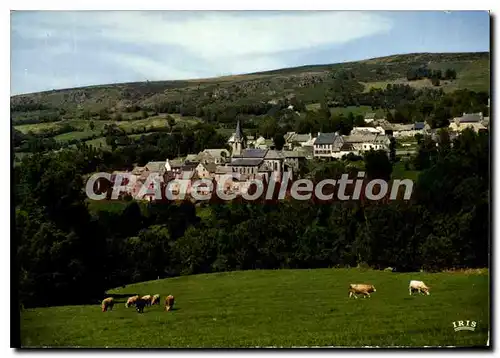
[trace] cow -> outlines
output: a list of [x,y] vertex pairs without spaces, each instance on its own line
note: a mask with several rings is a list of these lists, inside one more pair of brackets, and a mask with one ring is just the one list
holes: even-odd
[[422,292],[427,295],[430,295],[429,288],[423,281],[411,280],[409,284],[409,294],[412,295],[413,291],[418,291],[418,293],[422,293]]
[[376,290],[374,286],[369,284],[351,284],[350,283],[348,293],[349,291],[349,297],[350,299],[353,295],[356,299],[359,298],[355,295],[359,294],[363,294],[363,297],[366,298],[366,296],[371,297],[369,293],[376,292]]
[[159,294],[155,294],[152,298],[151,303],[151,305],[160,304],[160,296]]
[[139,297],[138,295],[130,297],[129,297],[126,303],[125,302],[125,307],[127,308],[131,306],[135,305],[136,301],[140,298]]
[[144,307],[146,306],[147,302],[142,298],[138,298],[135,303],[136,309],[138,313],[143,313],[144,311]]
[[114,305],[114,301],[113,297],[108,297],[102,301],[102,306],[101,304],[102,310],[102,312],[106,312],[108,309],[111,310],[112,310]]
[[152,299],[151,295],[146,295],[141,298],[141,299],[145,301],[146,305],[146,306],[150,306],[151,305],[151,301]]
[[169,311],[172,310],[174,303],[174,296],[170,295],[165,298],[165,311]]

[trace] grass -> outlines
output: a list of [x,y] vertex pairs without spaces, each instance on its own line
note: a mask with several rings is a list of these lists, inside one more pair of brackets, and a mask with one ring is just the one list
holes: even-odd
[[[457,72],[457,79],[452,81],[445,80],[441,80],[439,88],[441,88],[446,92],[452,92],[459,89],[467,89],[475,91],[484,91],[489,92],[489,83],[490,73],[489,71],[490,63],[489,59],[481,59],[471,62],[432,63],[429,67],[434,70],[440,69],[444,72],[448,68],[454,68]],[[372,88],[386,89],[387,84],[405,84],[420,89],[426,87],[434,87],[429,79],[425,79],[413,81],[409,81],[405,78],[400,78],[396,80],[385,81],[365,82],[365,92],[368,92]]]
[[55,140],[60,141],[66,141],[74,139],[85,139],[90,137],[94,134],[100,134],[100,132],[95,130],[94,131],[86,130],[84,131],[77,131],[69,132],[58,135],[54,137]]
[[[355,115],[364,115],[367,113],[376,113],[382,115],[384,114],[383,110],[374,110],[369,106],[349,106],[347,107],[339,107],[331,108],[330,111],[332,115],[336,114],[341,113],[347,116],[350,111]],[[320,103],[312,103],[307,105],[306,104],[306,109],[310,111],[316,111],[320,109]]]
[[[21,314],[21,340],[24,347],[48,346],[56,347],[200,347],[313,346],[485,346],[489,328],[489,282],[487,274],[446,273],[398,273],[353,269],[316,269],[312,270],[265,270],[196,275],[140,283],[109,291],[110,294],[121,295],[113,311],[102,313],[98,304],[90,305],[26,309]],[[160,294],[162,298],[171,293],[176,297],[175,311],[166,312],[160,306],[148,307],[143,315],[123,306],[127,296],[135,294]],[[378,290],[368,299],[348,299],[347,286],[355,282],[373,283]],[[410,279],[421,279],[431,287],[431,296],[408,296],[408,283]],[[453,331],[452,321],[471,320],[478,322],[476,331]]]
[[416,182],[420,173],[420,171],[414,170],[406,170],[405,167],[405,162],[402,160],[393,165],[393,170],[391,175],[392,179],[410,179],[415,182]]
[[25,134],[31,131],[35,133],[39,132],[43,130],[54,129],[58,128],[63,123],[61,122],[47,122],[49,123],[30,124],[26,124],[14,126],[14,128]]
[[367,113],[375,113],[381,116],[378,116],[383,118],[384,114],[383,110],[374,110],[369,106],[349,106],[347,107],[339,107],[333,108],[329,111],[334,115],[340,113],[341,113],[345,116],[347,116],[349,112],[352,112],[354,116],[355,115],[363,115],[363,116]]
[[93,146],[97,148],[101,148],[105,149],[110,147],[106,144],[106,139],[105,137],[101,137],[95,139],[89,140],[85,142],[88,146],[89,145]]
[[[106,211],[116,213],[120,213],[131,203],[123,200],[93,200],[87,199],[88,207],[90,213],[96,213],[99,211]],[[137,201],[142,212],[146,215],[147,202],[143,201]]]
[[478,61],[469,63],[459,74],[457,78],[457,88],[455,89],[465,88],[476,91],[484,91],[489,92],[490,86],[490,63],[489,59],[478,60]]

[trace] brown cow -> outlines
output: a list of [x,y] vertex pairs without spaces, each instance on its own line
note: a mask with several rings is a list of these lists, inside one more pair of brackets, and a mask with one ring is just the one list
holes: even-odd
[[160,304],[160,296],[159,294],[155,294],[152,298],[151,303],[151,305]]
[[365,299],[367,296],[371,298],[370,293],[375,292],[376,292],[376,290],[374,286],[369,284],[350,284],[349,287],[349,298],[353,296],[357,299],[359,297],[355,296],[358,294],[362,294]]
[[151,295],[146,295],[141,298],[141,299],[145,301],[146,305],[146,306],[150,306],[151,305],[151,301],[152,299]]
[[174,296],[170,295],[165,298],[165,311],[169,311],[173,308],[174,302]]
[[111,310],[112,310],[114,305],[114,301],[113,297],[108,297],[102,301],[102,306],[101,304],[102,310],[102,312],[106,312],[108,309]]
[[131,306],[135,305],[136,301],[140,298],[139,297],[138,295],[134,296],[133,296],[129,298],[128,299],[125,305],[126,308],[127,306],[127,308]]

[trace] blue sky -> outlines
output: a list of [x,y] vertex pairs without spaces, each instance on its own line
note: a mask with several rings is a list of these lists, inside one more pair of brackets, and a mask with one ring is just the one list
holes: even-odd
[[55,89],[121,82],[202,78],[259,71],[310,64],[336,63],[410,52],[444,52],[489,51],[490,43],[489,13],[477,11],[415,11],[399,12],[375,11],[355,12],[333,11],[248,11],[244,12],[222,11],[198,12],[153,11],[149,12],[121,11],[95,11],[91,12],[73,11],[41,11],[35,12],[20,11],[11,13],[11,93],[16,94]]

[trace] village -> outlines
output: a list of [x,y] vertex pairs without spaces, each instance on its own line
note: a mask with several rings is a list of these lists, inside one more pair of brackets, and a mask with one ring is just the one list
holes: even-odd
[[[336,160],[344,158],[349,155],[360,156],[371,150],[381,150],[389,153],[391,140],[401,141],[403,149],[408,141],[418,135],[431,137],[437,143],[438,129],[432,129],[425,121],[412,124],[389,123],[386,119],[375,119],[375,114],[368,112],[365,116],[365,126],[353,128],[349,135],[341,135],[337,133],[326,133],[308,134],[289,132],[284,135],[285,142],[281,150],[276,149],[272,139],[244,135],[239,120],[233,134],[228,140],[228,148],[208,148],[197,154],[188,154],[185,158],[167,159],[163,161],[152,161],[143,166],[136,166],[130,171],[114,171],[108,184],[98,181],[95,188],[96,192],[108,191],[113,186],[121,186],[119,199],[131,197],[137,200],[151,201],[155,200],[154,190],[157,184],[165,186],[169,182],[169,190],[174,194],[184,193],[190,195],[193,182],[200,179],[219,183],[225,192],[238,195],[246,193],[250,180],[268,180],[272,177],[277,181],[281,181],[285,174],[288,181],[297,178],[301,167],[309,160]],[[482,113],[463,113],[462,116],[451,119],[448,129],[450,139],[454,139],[463,129],[470,128],[476,132],[488,130],[489,117],[484,117]],[[201,194],[207,189],[203,185],[195,190]],[[141,190],[147,184],[148,191]]]

